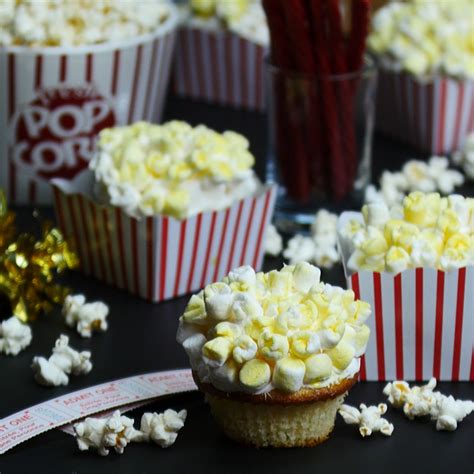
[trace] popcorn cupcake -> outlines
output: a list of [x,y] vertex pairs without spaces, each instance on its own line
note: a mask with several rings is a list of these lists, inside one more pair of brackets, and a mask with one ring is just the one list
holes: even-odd
[[269,44],[269,33],[264,12],[260,0],[205,0],[191,0],[187,9],[183,13],[183,23],[179,33],[174,74],[174,89],[177,95],[206,101],[223,105],[230,105],[241,108],[263,110],[265,97],[264,90],[264,53]]
[[90,163],[89,174],[72,183],[62,180],[54,180],[56,209],[60,227],[73,242],[79,254],[83,271],[152,301],[158,301],[196,290],[228,273],[235,266],[247,264],[259,267],[263,258],[263,238],[273,210],[275,187],[262,185],[253,171],[254,158],[244,137],[234,132],[218,133],[202,125],[193,128],[185,122],[172,121],[161,125],[139,122],[128,126],[105,129],[99,134],[96,153]]
[[474,319],[472,311],[474,307],[474,295],[469,289],[474,281],[474,199],[453,194],[443,198],[437,193],[413,192],[404,198],[402,205],[396,204],[389,208],[383,201],[365,205],[361,213],[347,212],[341,215],[338,225],[339,242],[348,283],[357,295],[373,305],[375,318],[369,323],[375,335],[367,349],[367,357],[361,370],[361,379],[378,380],[400,379],[423,380],[433,377],[444,380],[468,380],[474,376],[474,362],[472,358]]
[[98,2],[87,0],[0,1],[0,95],[5,98],[0,106],[0,187],[5,188],[10,202],[48,204],[52,202],[52,191],[49,182],[52,178],[76,179],[85,171],[94,151],[96,135],[104,128],[127,124],[139,120],[160,121],[170,73],[171,61],[179,15],[176,7],[168,0],[143,1],[117,0],[105,0]]
[[280,447],[313,446],[327,439],[333,429],[337,411],[348,391],[357,381],[361,356],[365,351],[370,332],[364,323],[371,313],[369,304],[354,299],[354,293],[320,282],[320,269],[304,262],[265,273],[257,273],[249,266],[239,267],[232,271],[221,281],[208,285],[197,295],[192,296],[180,320],[177,338],[188,354],[196,383],[205,394],[214,418],[228,436],[237,441],[259,447],[271,446]]
[[457,0],[453,2],[428,2],[419,0],[408,2],[392,2],[375,13],[368,42],[369,50],[378,57],[381,68],[379,83],[378,114],[376,125],[380,130],[414,146],[423,151],[433,153],[448,153],[461,147],[468,133],[474,131],[474,117],[471,112],[474,107],[474,48],[473,3],[467,0]]

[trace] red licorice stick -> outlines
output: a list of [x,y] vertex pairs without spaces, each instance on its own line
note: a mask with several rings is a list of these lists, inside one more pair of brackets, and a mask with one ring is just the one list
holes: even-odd
[[360,70],[363,64],[366,41],[369,26],[370,0],[352,0],[352,6],[351,29],[348,52],[347,58],[350,71],[356,71]]
[[262,0],[262,4],[266,15],[270,31],[271,49],[271,56],[272,64],[283,69],[290,69],[294,66],[291,62],[291,56],[289,48],[289,44],[286,38],[286,27],[282,9],[279,0]]
[[[358,160],[353,111],[354,91],[348,78],[342,78],[334,83],[337,92],[341,139],[343,149],[344,159],[348,176],[347,183],[347,192],[351,191],[353,186]],[[342,27],[342,21],[339,0],[325,0],[326,11],[328,20],[328,34],[333,46],[333,73],[338,74],[350,73],[347,66],[347,57],[345,49],[345,42]]]
[[335,200],[340,200],[346,195],[349,188],[342,151],[340,131],[341,125],[338,119],[337,108],[337,100],[333,85],[329,79],[324,77],[331,74],[330,62],[328,57],[331,47],[326,34],[324,16],[321,0],[311,0],[311,14],[313,21],[313,25],[314,41],[315,45],[314,50],[317,67],[320,79],[323,107],[324,112],[323,116],[326,120],[326,125],[325,132],[327,143],[328,155],[326,159],[330,161],[330,178],[333,192]]

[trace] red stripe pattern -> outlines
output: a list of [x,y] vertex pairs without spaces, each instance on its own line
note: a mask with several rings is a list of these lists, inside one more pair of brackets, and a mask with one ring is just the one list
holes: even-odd
[[365,357],[370,356],[370,364],[361,363],[360,379],[378,381],[399,379],[421,381],[433,376],[441,380],[461,381],[474,379],[474,266],[447,273],[427,268],[411,269],[394,276],[386,273],[361,272],[348,276],[348,285],[353,289],[356,298],[365,300],[372,306],[373,314],[367,323],[371,328],[371,335]]
[[[276,192],[276,187],[267,187],[258,197],[250,197],[238,202],[226,210],[200,214],[181,221],[163,216],[136,219],[128,216],[119,209],[103,208],[81,194],[66,194],[62,184],[55,185],[55,204],[59,225],[66,237],[76,243],[83,270],[87,270],[93,276],[152,301],[159,301],[198,290],[210,282],[221,279],[228,271],[230,263],[251,265],[256,261],[259,265],[263,258],[263,234],[272,216]],[[77,205],[68,205],[71,199],[77,200]],[[91,242],[94,246],[91,253]]]
[[376,126],[378,130],[408,144],[412,145],[421,151],[436,154],[449,153],[461,147],[466,136],[474,131],[474,122],[472,118],[474,113],[474,80],[457,80],[448,78],[438,77],[431,82],[422,82],[407,73],[397,73],[381,70],[380,75],[377,102],[377,115]]
[[[41,102],[43,107],[47,107],[48,101],[44,101],[45,93],[42,88],[60,89],[80,88],[90,91],[95,100],[97,95],[103,98],[106,106],[112,107],[116,125],[123,125],[136,120],[160,121],[171,71],[176,32],[173,28],[168,28],[133,45],[124,43],[123,47],[115,48],[113,44],[107,47],[86,49],[70,54],[60,54],[51,52],[47,54],[7,52],[0,68],[0,96],[5,99],[0,111],[0,187],[6,189],[10,202],[21,204],[51,204],[53,199],[51,186],[45,178],[37,175],[35,169],[22,166],[22,173],[18,172],[19,166],[13,162],[11,137],[19,137],[14,118],[33,103]],[[92,123],[96,116],[84,120],[84,126],[77,125],[77,133],[81,140],[99,131],[100,123]],[[75,176],[68,176],[73,168],[69,164],[62,167],[58,166],[56,178],[61,178],[60,174],[64,168],[68,180],[75,177],[83,171],[78,167]],[[58,162],[65,162],[72,157],[59,155]],[[40,131],[40,137],[48,136],[45,125]],[[77,108],[76,97],[72,95],[72,105]],[[93,138],[87,146],[87,153],[94,142]],[[102,122],[109,127],[111,120]],[[68,135],[64,140],[75,139]],[[64,99],[64,105],[68,105],[68,99]],[[57,107],[56,100],[51,107]],[[71,96],[69,92],[62,97]]]
[[189,97],[223,105],[230,105],[236,107],[263,111],[265,107],[264,80],[264,60],[265,48],[242,38],[237,35],[224,31],[216,32],[193,28],[181,28],[178,35],[176,58],[173,73],[173,90],[178,96]]

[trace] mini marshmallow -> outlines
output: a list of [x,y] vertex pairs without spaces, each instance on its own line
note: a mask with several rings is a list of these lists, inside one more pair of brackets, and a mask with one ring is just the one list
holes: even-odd
[[83,337],[91,337],[93,331],[99,331],[103,332],[107,330],[108,326],[106,319],[109,312],[109,308],[105,303],[101,302],[86,303],[84,295],[68,295],[65,299],[62,311],[66,324],[70,327],[76,327],[77,332]]
[[78,447],[82,451],[86,451],[90,449],[95,449],[100,456],[108,456],[111,447],[117,454],[122,454],[125,448],[133,439],[137,435],[136,431],[133,427],[133,419],[121,415],[118,409],[110,417],[105,419],[88,417],[85,420],[74,425],[74,431]]
[[376,406],[367,406],[362,403],[358,409],[349,405],[343,404],[339,410],[339,413],[347,424],[355,424],[359,425],[359,431],[362,437],[370,436],[375,432],[380,432],[386,436],[391,436],[395,427],[385,419],[381,416],[387,412],[387,405],[382,403]]
[[32,333],[31,329],[28,325],[23,324],[17,317],[13,316],[8,319],[0,323],[0,353],[2,353],[15,356],[29,345],[32,339]]
[[273,384],[278,389],[289,392],[295,392],[299,390],[303,384],[306,369],[305,364],[302,360],[289,357],[278,360],[275,365],[273,376]]
[[51,386],[67,385],[69,381],[68,374],[80,375],[89,373],[92,368],[91,357],[91,353],[87,351],[78,352],[69,346],[69,338],[62,334],[56,341],[53,349],[53,353],[47,361],[44,357],[34,357],[31,368],[32,367],[35,373],[34,378],[40,385]]
[[243,390],[252,393],[258,392],[264,388],[269,384],[271,377],[271,370],[269,365],[265,362],[259,359],[253,359],[246,362],[242,367],[239,374],[239,379]]
[[278,256],[282,252],[283,246],[283,241],[282,237],[278,232],[278,231],[274,225],[270,224],[267,228],[264,241],[264,248],[265,254],[273,256]]
[[183,429],[187,414],[187,410],[182,410],[178,412],[168,409],[164,412],[159,414],[155,412],[151,413],[145,413],[142,415],[140,427],[140,433],[137,433],[133,436],[132,441],[152,441],[163,448],[168,448],[176,441],[179,430]]

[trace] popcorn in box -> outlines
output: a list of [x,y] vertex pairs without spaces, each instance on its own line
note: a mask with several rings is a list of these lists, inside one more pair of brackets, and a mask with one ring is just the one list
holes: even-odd
[[201,213],[182,220],[162,215],[140,219],[127,215],[122,209],[97,204],[91,199],[93,186],[93,175],[89,172],[73,182],[59,179],[53,180],[55,208],[59,227],[75,247],[80,258],[82,271],[114,286],[121,288],[150,301],[157,302],[198,290],[207,284],[223,278],[232,268],[248,264],[259,270],[262,263],[264,251],[263,238],[273,212],[276,194],[276,186],[264,186],[258,194],[236,202],[229,208],[219,211]]
[[[431,268],[408,269],[396,275],[383,272],[360,271],[350,275],[347,265],[350,252],[339,232],[339,246],[343,261],[348,287],[353,289],[355,297],[371,303],[374,316],[367,321],[372,333],[365,355],[361,362],[361,380],[379,381],[388,380],[427,380],[434,377],[440,380],[459,381],[474,380],[474,267],[470,266],[447,272]],[[338,226],[339,231],[355,218],[363,222],[362,214],[353,212],[344,212],[339,219]]]
[[126,124],[142,119],[160,121],[170,71],[178,14],[175,7],[170,6],[170,15],[155,31],[135,38],[85,46],[32,47],[22,46],[7,46],[0,49],[0,187],[6,189],[10,202],[43,204],[52,202],[52,191],[48,181],[53,178],[72,179],[87,169],[88,162],[93,155],[97,133],[103,128]]

